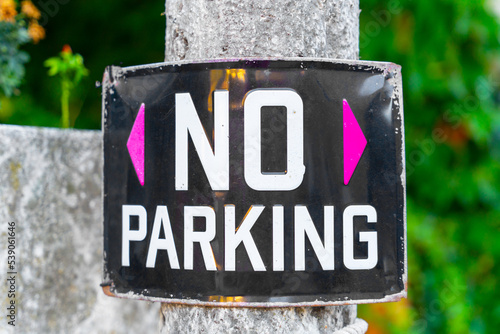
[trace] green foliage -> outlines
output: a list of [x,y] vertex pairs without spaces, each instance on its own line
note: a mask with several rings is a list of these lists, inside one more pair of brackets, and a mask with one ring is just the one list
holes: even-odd
[[44,65],[49,68],[48,72],[49,76],[58,76],[61,84],[61,99],[62,121],[62,128],[70,128],[70,112],[69,108],[70,96],[73,89],[79,84],[83,77],[88,75],[89,71],[84,65],[83,58],[80,54],[74,54],[69,46],[65,45],[62,51],[58,57],[51,57],[44,62]]
[[[500,24],[485,1],[391,1],[367,0],[361,2],[361,58],[390,61],[403,65],[407,176],[409,272],[409,300],[408,323],[396,328],[383,327],[385,332],[440,333],[495,333],[500,324],[497,287],[499,274],[500,247],[496,241],[500,234]],[[368,314],[371,307],[365,306],[359,309],[361,314]]]
[[48,74],[51,76],[59,75],[62,81],[68,82],[69,85],[73,87],[80,82],[83,77],[88,75],[88,69],[86,69],[83,63],[83,57],[79,54],[73,54],[70,48],[67,45],[64,50],[60,53],[59,57],[52,57],[48,59],[44,62],[44,65],[49,68]]
[[25,73],[24,65],[29,59],[29,55],[25,52],[20,50],[20,47],[30,41],[28,33],[23,21],[19,22],[12,22],[0,21],[0,86],[1,90],[5,96],[10,97],[20,85]]
[[165,10],[165,1],[105,0],[87,0],[85,1],[52,1],[50,6],[35,2],[43,12],[40,22],[47,32],[46,37],[37,45],[27,44],[23,48],[30,56],[30,62],[26,64],[26,73],[21,96],[13,96],[8,99],[0,97],[3,107],[0,111],[0,122],[8,124],[25,124],[54,127],[60,127],[61,101],[61,84],[52,77],[47,76],[47,70],[43,65],[44,61],[54,55],[54,50],[59,50],[63,44],[68,44],[83,55],[89,74],[72,90],[70,102],[70,123],[74,128],[97,129],[101,128],[101,89],[93,84],[101,81],[105,67],[109,65],[127,66],[164,61],[165,17],[161,15]]

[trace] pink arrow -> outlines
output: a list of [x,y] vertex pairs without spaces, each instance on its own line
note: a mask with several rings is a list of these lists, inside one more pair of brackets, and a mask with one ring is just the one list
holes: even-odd
[[343,138],[344,160],[344,185],[348,184],[357,166],[366,146],[367,141],[351,109],[346,99],[343,99]]
[[127,142],[127,146],[130,156],[141,186],[144,186],[144,179],[145,141],[145,106],[143,102],[140,107],[140,108],[129,137]]

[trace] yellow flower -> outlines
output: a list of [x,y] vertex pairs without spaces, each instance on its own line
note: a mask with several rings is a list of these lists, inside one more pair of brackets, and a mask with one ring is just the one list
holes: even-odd
[[36,22],[31,22],[29,25],[28,29],[28,33],[31,38],[35,44],[39,42],[41,39],[45,38],[45,31],[43,27],[41,26]]
[[13,0],[0,0],[0,21],[13,22],[15,21],[15,16],[17,15],[16,4]]
[[25,14],[28,17],[37,20],[41,17],[41,13],[40,12],[33,3],[29,0],[24,0],[26,1],[22,1],[21,6],[21,12]]

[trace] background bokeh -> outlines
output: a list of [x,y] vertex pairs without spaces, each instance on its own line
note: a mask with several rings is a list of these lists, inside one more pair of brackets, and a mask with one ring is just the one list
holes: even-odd
[[429,1],[398,1],[361,0],[360,53],[362,59],[385,60],[401,64],[403,68],[407,175],[407,221],[409,284],[409,299],[396,303],[359,306],[359,315],[370,323],[370,333],[498,333],[500,326],[500,291],[497,286],[499,282],[500,235],[500,34],[498,2],[445,0]]
[[[498,287],[500,272],[500,1],[416,0],[361,0],[360,58],[366,60],[390,61],[403,66],[407,174],[409,298],[397,303],[363,305],[359,307],[359,315],[370,323],[369,333],[497,333],[500,326],[500,291]],[[58,55],[65,44],[69,44],[74,52],[82,55],[89,74],[76,87],[70,100],[71,122],[75,128],[99,129],[101,125],[101,91],[99,86],[105,66],[114,64],[124,66],[164,61],[164,1],[98,0],[45,0],[33,2],[41,11],[39,22],[45,29],[46,37],[37,44],[28,43],[21,48],[30,55],[23,83],[11,98],[0,94],[0,123],[56,127],[61,125],[60,86],[58,78],[48,76],[43,64],[46,59]]]

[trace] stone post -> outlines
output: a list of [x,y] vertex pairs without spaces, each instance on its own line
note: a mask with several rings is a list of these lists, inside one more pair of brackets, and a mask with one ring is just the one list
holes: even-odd
[[[0,323],[0,333],[110,333],[121,334],[139,332],[148,333],[157,329],[157,313],[160,306],[156,304],[106,297],[100,286],[102,279],[103,229],[102,202],[102,135],[100,131],[80,130],[67,130],[7,125],[0,125],[0,282],[0,289],[2,316]],[[12,267],[8,266],[8,222],[14,225],[15,240]],[[13,301],[15,308],[15,321],[12,325],[7,322],[7,308]],[[7,285],[7,279],[13,277],[12,284]]]
[[[358,59],[359,21],[359,0],[204,0],[166,0],[166,18],[167,22],[165,60],[170,61],[221,58],[258,57],[305,57],[347,59]],[[161,308],[160,333],[192,333],[196,332],[217,333],[235,332],[256,333],[366,333],[367,323],[360,319],[356,319],[356,306],[313,307],[295,308],[228,308],[184,306],[164,303]]]

